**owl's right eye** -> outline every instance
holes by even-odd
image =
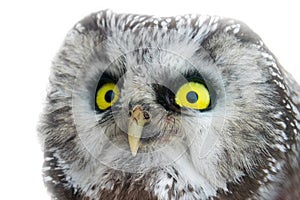
[[[114,104],[115,104],[119,97],[120,92],[118,87],[116,84],[112,83],[106,83],[99,87],[99,88],[96,93],[96,100],[95,98],[97,108],[101,110],[102,111],[106,110],[112,106]]]

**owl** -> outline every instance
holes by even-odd
[[[92,200],[104,199],[153,200],[231,199],[300,199],[300,112],[300,88],[291,75],[283,69],[276,58],[265,45],[259,36],[243,23],[236,20],[214,16],[188,15],[172,17],[161,17],[127,14],[118,14],[105,10],[90,15],[77,23],[68,33],[63,44],[53,61],[45,107],[38,128],[44,154],[43,179],[53,199]]]

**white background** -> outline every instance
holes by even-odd
[[[256,0],[240,1],[185,0],[177,1],[154,0],[144,1],[139,0],[133,1],[115,1],[109,0],[103,1],[64,1],[60,0],[44,1],[22,0],[16,1],[12,0],[0,3],[0,84],[0,115],[1,119],[0,126],[0,189],[1,199],[22,199],[45,200],[49,198],[43,185],[41,176],[42,158],[42,152],[37,138],[36,127],[39,115],[42,109],[45,96],[49,69],[53,57],[61,44],[66,33],[77,21],[92,12],[108,8],[116,12],[125,12],[165,16],[192,13],[219,15],[238,19],[243,21],[262,37],[267,45],[279,59],[282,65],[295,76],[299,82],[300,78],[299,61],[300,27],[300,7],[297,1],[260,1]]]

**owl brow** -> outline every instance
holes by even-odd
[[[121,77],[112,71],[110,71],[106,70],[106,72],[105,70],[99,78],[100,81],[101,79],[103,80],[107,79],[105,80],[110,80],[116,83],[119,79]]]
[[[119,58],[110,65],[109,66],[103,73],[101,77],[107,77],[116,82],[125,74],[127,70],[126,67],[126,58],[125,60],[124,56],[122,56]]]
[[[198,70],[192,69],[190,70],[189,70],[182,74],[187,81],[194,81],[198,82],[205,83],[203,76],[202,76]]]

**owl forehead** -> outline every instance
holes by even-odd
[[[124,33],[127,38],[117,37],[108,37],[105,42],[105,52],[108,59],[111,63],[115,62],[117,58],[121,59],[123,63],[127,70],[134,71],[140,71],[143,69],[149,74],[153,76],[158,74],[153,69],[160,69],[159,72],[165,72],[171,68],[176,71],[188,70],[188,68],[192,68],[194,64],[191,59],[197,52],[200,48],[200,44],[196,41],[188,41],[188,38],[183,38],[179,41],[178,37],[173,34],[165,35],[158,39],[158,37],[153,37],[153,35],[149,35],[145,41],[137,35]],[[165,41],[171,41],[166,44]],[[138,36],[138,39],[134,38]]]
[[[141,77],[144,79],[150,78],[153,79],[166,79],[170,77],[176,77],[180,75],[180,74],[184,74],[197,68],[196,64],[192,62],[191,58],[187,58],[177,54],[175,52],[171,52],[167,50],[151,49],[140,49],[136,51],[129,54],[125,55],[126,59],[124,65],[126,69],[126,72],[132,76],[132,78],[137,77]]]
[[[126,72],[126,78],[127,78],[133,81],[146,82],[166,82],[172,78],[172,80],[178,80],[183,79],[186,74],[196,71],[204,65],[208,66],[209,60],[204,59],[205,51],[199,52],[200,44],[190,43],[178,44],[180,43],[173,42],[167,45],[162,48],[162,44],[159,42],[156,43],[157,46],[153,47],[153,45],[146,44],[143,46],[138,46],[139,42],[135,43],[134,39],[132,38],[128,41],[132,41],[132,46],[128,45],[124,45],[124,41],[120,41],[120,43],[115,43],[116,39],[109,39],[105,45],[105,53],[110,63],[110,67],[105,70],[116,75],[118,77],[122,77]],[[194,57],[198,58],[196,63]],[[184,49],[183,52],[178,51]],[[177,45],[177,48],[173,47]]]

